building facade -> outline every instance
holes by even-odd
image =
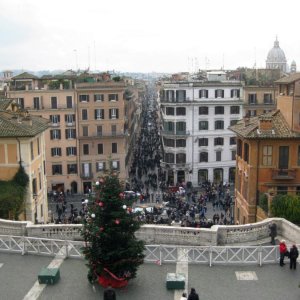
[[[77,76],[72,71],[59,76],[45,76],[39,79],[33,75],[26,73],[13,77],[7,92],[8,97],[13,98],[33,115],[39,115],[50,120],[50,127],[46,133],[46,172],[48,180],[48,192],[54,190],[75,193],[84,193],[91,189],[94,180],[109,168],[109,163],[120,175],[120,179],[125,181],[127,169],[125,164],[126,150],[126,145],[128,138],[126,124],[127,117],[125,106],[134,101],[139,101],[135,97],[125,100],[125,94],[129,85],[123,82],[115,82],[106,77],[104,81],[101,76],[90,74],[82,74]],[[135,112],[128,110],[133,117]],[[134,84],[130,88],[135,89]]]
[[[45,162],[46,158],[45,147],[45,131],[47,130],[49,120],[31,115],[27,112],[19,109],[18,105],[12,100],[0,100],[0,180],[6,181],[11,180],[19,169],[20,164],[24,167],[25,171],[29,177],[29,184],[25,200],[23,213],[20,215],[20,219],[26,220],[35,223],[48,221],[47,185],[47,180],[45,174]]]
[[[300,74],[297,73],[277,81],[278,89],[277,110],[272,112],[255,117],[250,118],[246,117],[230,128],[237,134],[237,162],[235,192],[235,221],[240,224],[251,223],[256,222],[257,216],[257,207],[260,194],[268,192],[273,194],[280,193],[290,193],[294,194],[300,192],[300,121],[299,117],[300,109]]]
[[[216,182],[233,182],[235,173],[235,159],[236,145],[235,136],[227,128],[242,118],[243,88],[241,81],[227,81],[225,72],[215,72],[208,74],[208,80],[199,82],[166,82],[162,83],[159,102],[161,115],[162,127],[161,133],[164,155],[162,165],[166,178],[166,182],[170,185],[175,185],[178,183],[190,181],[194,186],[198,186],[207,181]]]

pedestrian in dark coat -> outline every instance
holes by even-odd
[[[191,291],[188,297],[188,300],[199,300],[199,298],[198,294],[197,294],[195,289],[193,288],[191,288]]]
[[[112,289],[109,285],[109,287],[105,289],[104,293],[104,297],[103,300],[116,300],[116,294],[114,290],[115,289]]]
[[[270,228],[270,232],[271,242],[272,245],[275,245],[275,238],[277,235],[277,227],[276,223],[272,223],[269,228]]]
[[[296,266],[298,255],[299,257],[299,252],[296,246],[297,245],[293,245],[290,249],[289,257],[290,259],[290,269],[292,269],[292,267],[295,271],[296,270]]]

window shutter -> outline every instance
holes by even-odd
[[[103,162],[103,170],[106,170],[106,162]]]
[[[85,96],[87,97],[86,100],[87,98],[87,102],[89,102],[89,95]]]
[[[78,148],[74,147],[74,154],[77,155],[77,149]]]
[[[109,110],[109,119],[113,118],[112,117],[112,112],[110,108]]]
[[[233,98],[234,92],[234,90],[231,90],[231,98]]]
[[[239,99],[240,95],[240,90],[238,88],[237,92],[237,96]]]
[[[215,90],[215,98],[217,98],[218,92],[218,90]]]
[[[68,157],[69,153],[69,149],[71,148],[67,147],[66,150],[66,154]]]
[[[58,148],[58,154],[60,157],[62,153],[61,152],[61,148]]]
[[[101,118],[104,119],[105,118],[104,109],[101,109]]]
[[[61,132],[62,131],[58,130],[58,139],[61,139]]]
[[[95,109],[94,112],[94,117],[96,121],[97,118],[97,109]]]
[[[119,109],[116,109],[116,119],[120,118],[119,117]]]
[[[51,148],[51,156],[54,156],[54,150],[55,149]]]
[[[120,170],[120,163],[121,162],[117,161],[117,169]]]
[[[65,137],[67,140],[68,136],[68,129],[65,129]]]
[[[222,90],[222,98],[224,98],[224,90]]]
[[[50,138],[52,141],[53,137],[53,131],[51,129],[50,134]]]
[[[74,113],[72,116],[74,117],[72,118],[74,123],[76,121],[76,117]]]
[[[96,100],[96,95],[94,93],[94,102],[98,100]]]
[[[208,98],[208,90],[205,90],[205,98]]]
[[[67,118],[68,118],[66,114],[65,116],[65,122],[67,122]]]
[[[60,122],[60,115],[57,115],[58,119],[58,122]]]
[[[50,117],[50,121],[53,122],[52,119],[53,121],[53,116],[51,114]]]

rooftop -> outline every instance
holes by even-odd
[[[277,84],[286,84],[291,83],[295,81],[300,80],[300,73],[296,73],[292,74],[286,77],[284,77],[274,82]]]
[[[238,122],[234,125],[229,128],[238,135],[248,139],[273,139],[296,138],[300,138],[300,135],[290,129],[285,119],[280,110],[276,110],[259,116],[250,118],[246,117]],[[260,129],[260,122],[265,120],[273,122],[271,128],[264,130]]]

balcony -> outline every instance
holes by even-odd
[[[91,172],[89,173],[82,173],[80,174],[80,178],[84,180],[88,180],[93,179],[93,173]]]
[[[180,131],[178,130],[175,132],[176,131],[162,130],[162,135],[167,136],[183,136],[181,137],[189,136],[190,134],[190,132],[188,131]]]
[[[67,122],[66,125],[66,127],[71,127],[75,126],[75,122]]]
[[[296,169],[272,169],[272,179],[275,180],[292,180],[296,178]]]

